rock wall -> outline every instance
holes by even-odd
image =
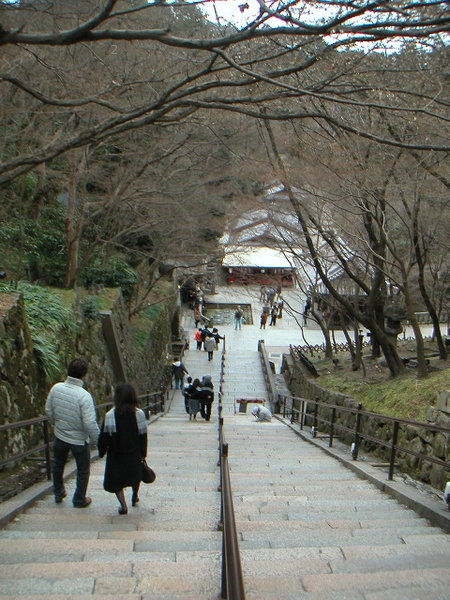
[[[44,414],[45,400],[50,387],[57,381],[48,382],[35,354],[25,315],[23,299],[19,294],[0,293],[0,424],[10,423],[36,417]],[[165,304],[151,325],[145,350],[138,349],[132,337],[126,308],[120,294],[111,308],[115,331],[125,367],[127,379],[135,385],[139,394],[161,390],[164,374],[167,368],[167,350],[170,346],[172,335],[172,315],[177,310],[176,298]],[[65,344],[64,353],[70,358],[81,356],[88,361],[89,367],[85,384],[97,404],[109,401],[116,381],[110,354],[104,338],[101,319],[95,318],[82,318],[80,313],[79,330],[73,340]],[[26,429],[22,428],[0,433],[0,458],[5,458],[42,442],[42,425]],[[63,380],[67,376],[64,371],[57,380]]]
[[[314,381],[307,377],[300,363],[288,355],[285,354],[282,369],[287,386],[292,396],[356,409],[359,404],[356,400],[345,395],[322,388]],[[398,445],[422,454],[448,462],[450,458],[450,435],[405,424],[401,424],[399,430]],[[407,473],[413,477],[430,484],[437,489],[443,491],[449,475],[445,467],[420,460],[410,454],[398,452],[396,456],[396,470]],[[437,399],[437,406],[429,409],[428,422],[441,426],[450,427],[450,390],[439,392]],[[389,443],[391,439],[392,428],[385,423],[381,418],[372,417],[361,422],[361,432]],[[389,459],[389,450],[364,440],[361,445],[363,449],[386,461]],[[349,413],[342,413],[336,422],[353,431],[355,427],[355,417]],[[354,441],[351,433],[342,432],[338,433],[346,443],[350,444]],[[319,415],[326,419],[330,420],[330,409],[319,411]],[[328,427],[320,425],[318,429],[326,431]]]
[[[0,424],[29,419],[43,414],[46,385],[45,375],[40,368],[33,350],[33,346],[25,315],[23,300],[19,294],[0,293]],[[17,429],[0,433],[0,458],[5,458],[11,454],[21,452],[40,436],[42,429],[42,425],[35,428]]]

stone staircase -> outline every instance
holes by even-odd
[[[354,473],[318,447],[318,440],[306,440],[277,418],[270,423],[256,423],[250,413],[236,413],[236,397],[261,397],[265,394],[255,336],[223,329],[227,336],[224,395],[225,440],[229,443],[229,459],[239,540],[247,600],[448,600],[450,587],[450,538],[440,529]],[[0,600],[85,600],[94,595],[106,600],[216,600],[220,594],[222,534],[216,529],[220,510],[216,403],[211,422],[189,421],[180,392],[173,390],[170,411],[149,426],[149,462],[158,475],[155,484],[141,487],[141,503],[124,517],[117,514],[117,500],[102,489],[103,461],[94,461],[89,489],[93,502],[88,509],[73,509],[69,500],[74,482],[68,481],[68,498],[58,506],[49,493],[0,531]],[[221,361],[219,352],[212,362],[192,344],[184,359],[192,377],[211,374],[217,388]],[[438,510],[447,511],[444,504],[431,499]]]
[[[70,500],[74,482],[68,482],[68,497],[61,505],[56,505],[51,494],[37,503],[0,532],[0,598],[28,600],[35,599],[67,600],[84,599],[89,596],[99,596],[103,599],[136,600],[142,598],[157,600],[205,600],[217,597],[220,581],[221,533],[217,531],[220,502],[218,490],[218,451],[216,423],[188,422],[181,394],[174,390],[171,412],[158,420],[149,427],[149,462],[157,473],[157,482],[148,486],[142,485],[139,505],[135,508],[129,507],[128,516],[118,516],[116,497],[102,490],[103,460],[93,463],[89,489],[93,502],[88,509],[73,509]]]
[[[302,440],[282,422],[256,423],[240,415],[226,422],[226,439],[229,444],[229,459],[247,600],[267,599],[298,600],[401,600],[442,600],[449,597],[450,581],[450,540],[444,532],[355,474],[314,445]]]

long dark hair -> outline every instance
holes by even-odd
[[[135,410],[138,405],[138,400],[136,392],[133,386],[129,383],[122,383],[116,386],[114,394],[114,399],[115,411],[117,415],[121,416],[127,414],[135,414]]]

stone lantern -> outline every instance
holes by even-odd
[[[397,340],[397,336],[404,330],[400,322],[407,319],[407,313],[405,308],[397,303],[394,303],[389,305],[384,308],[385,326],[385,331],[393,345],[396,346]]]

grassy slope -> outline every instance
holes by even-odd
[[[342,372],[321,376],[318,383],[323,387],[344,393],[361,402],[366,410],[393,416],[421,421],[426,420],[427,411],[429,407],[435,405],[437,392],[450,389],[450,368],[440,371],[433,372],[423,379],[417,379],[415,372],[410,371],[399,377],[386,379],[382,381],[375,380],[369,376],[364,379],[360,373],[359,378]]]

